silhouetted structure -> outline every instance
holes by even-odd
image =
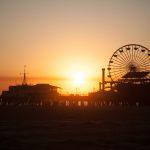
[[[91,99],[93,99],[96,103],[96,105],[138,105],[136,106],[143,105],[150,105],[150,93],[149,95],[150,87],[150,50],[143,46],[135,44],[129,44],[131,45],[126,45],[122,47],[115,51],[111,58],[109,62],[108,68],[108,72],[109,72],[108,76],[110,79],[110,81],[105,81],[105,76],[104,69],[102,69],[102,88],[99,92],[93,93],[90,94]]]
[[[13,104],[11,105],[52,105],[58,101],[58,97],[59,95],[57,91],[58,87],[47,84],[37,84],[35,85],[24,85],[10,86],[8,91],[3,91],[1,97],[1,101],[3,105],[9,104],[9,105]]]

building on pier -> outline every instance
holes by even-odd
[[[46,104],[51,105],[57,102],[58,100],[59,93],[58,92],[59,87],[48,84],[41,84],[31,85],[27,84],[25,68],[24,67],[23,80],[21,85],[11,86],[10,85],[8,91],[2,91],[1,98],[1,104],[6,105],[6,104],[15,105],[48,105]]]

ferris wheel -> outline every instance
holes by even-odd
[[[143,46],[136,44],[130,44],[119,48],[119,49],[115,51],[109,61],[108,68],[108,77],[110,77],[112,81],[117,81],[121,79],[128,73],[145,73],[149,74],[150,72],[150,50]]]

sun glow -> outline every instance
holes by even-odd
[[[73,82],[75,86],[82,86],[85,82],[85,74],[82,72],[75,72],[73,75]]]

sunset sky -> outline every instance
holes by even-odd
[[[23,65],[27,66],[28,83],[48,83],[63,87],[63,93],[74,93],[76,88],[78,88],[79,92],[84,93],[98,88],[98,79],[100,78],[101,68],[107,66],[109,59],[115,50],[126,44],[135,43],[143,45],[150,49],[150,0],[0,0],[0,79],[0,90],[7,89],[8,85],[20,83],[20,73],[23,72]]]

